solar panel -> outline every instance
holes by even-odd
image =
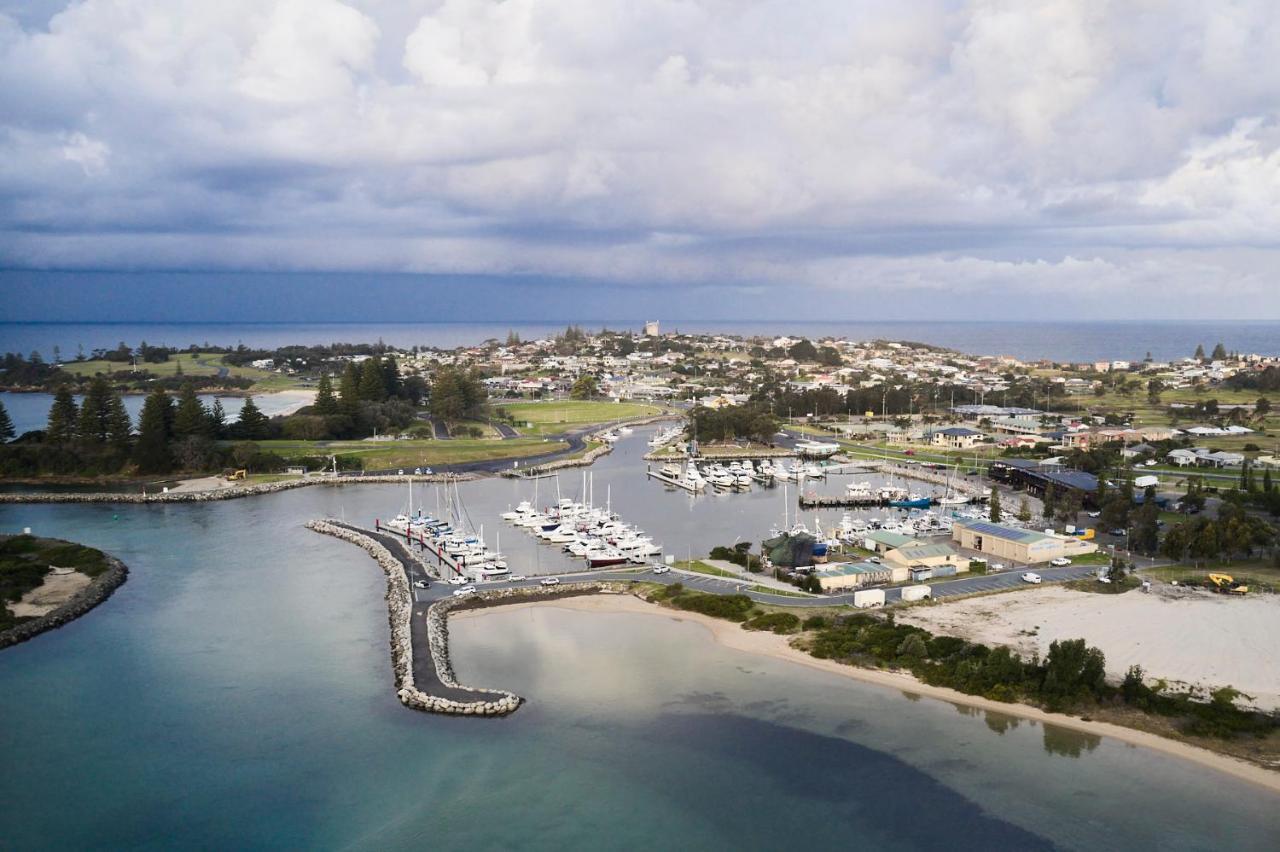
[[[1042,534],[1032,531],[1006,527],[986,522],[977,522],[964,525],[966,529],[979,534],[1023,542],[1029,542],[1045,538]]]

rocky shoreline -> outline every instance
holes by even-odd
[[[108,599],[127,579],[128,569],[123,563],[108,554],[104,554],[108,563],[108,570],[92,580],[91,584],[68,601],[50,612],[31,621],[25,622],[0,633],[0,650],[31,639],[40,634],[60,627],[80,617]]]
[[[419,686],[414,675],[413,638],[413,595],[403,564],[383,545],[369,536],[330,521],[314,520],[305,525],[311,530],[337,538],[362,548],[379,563],[387,579],[386,595],[393,674],[397,697],[406,707],[425,712],[470,716],[504,716],[518,709],[524,699],[508,691],[470,687],[458,682],[449,657],[448,615],[455,610],[502,605],[526,599],[544,600],[587,594],[621,594],[629,592],[627,583],[585,582],[550,588],[541,587],[497,590],[466,598],[446,598],[430,605],[420,629],[424,629],[436,677],[445,692],[476,696],[470,700],[434,694]]]
[[[155,494],[99,492],[41,492],[0,494],[0,504],[119,503],[140,504],[196,503],[235,499],[274,493],[300,488],[322,485],[336,487],[353,484],[378,484],[414,482],[423,483],[465,481],[477,478],[477,473],[456,474],[402,475],[397,474],[379,475],[359,475],[332,477],[318,477],[200,491],[178,492],[159,492]]]

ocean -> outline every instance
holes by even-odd
[[[1050,359],[1061,362],[1088,362],[1105,359],[1141,360],[1148,354],[1163,361],[1192,355],[1198,344],[1209,350],[1220,341],[1230,351],[1280,355],[1280,321],[1099,321],[1095,322],[801,321],[742,322],[701,320],[661,321],[663,331],[775,336],[842,337],[858,340],[884,339],[922,342],[975,354],[1009,355],[1024,360]],[[480,343],[489,338],[505,340],[511,330],[528,340],[553,335],[572,323],[594,331],[602,328],[640,330],[644,318],[612,321],[567,318],[561,323],[502,322],[478,323],[0,323],[0,352],[40,352],[46,360],[53,359],[55,345],[63,359],[73,359],[79,351],[116,347],[120,342],[181,347],[204,344],[273,348],[289,344],[372,343],[380,340],[397,347],[421,346],[447,348]]]

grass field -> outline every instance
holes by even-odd
[[[421,440],[382,442],[348,441],[259,441],[262,450],[276,453],[286,458],[335,455],[355,456],[361,459],[366,470],[420,467],[508,458],[515,459],[552,452],[565,448],[568,444],[531,438],[523,438],[500,441],[480,439],[455,439],[447,441]]]
[[[255,382],[253,389],[257,391],[279,390],[300,386],[296,379],[273,372],[249,367],[224,365],[221,353],[178,353],[165,362],[140,364],[137,369],[163,378],[176,375],[180,366],[183,375],[195,377],[217,376],[225,368],[229,377],[250,379]],[[126,376],[133,371],[132,365],[100,360],[63,363],[62,368],[73,375],[82,376],[93,376],[99,374]]]
[[[519,402],[502,404],[498,406],[513,418],[516,427],[522,434],[531,435],[553,434],[597,423],[603,423],[623,419],[650,416],[662,413],[658,407],[644,404],[591,401],[558,400],[546,402]]]

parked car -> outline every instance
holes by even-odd
[[[461,576],[455,576],[448,580],[449,584],[457,586],[461,586],[466,584],[467,580]]]
[[[663,574],[670,572],[670,567],[665,565],[655,565],[652,572],[656,575]]]
[[[429,584],[424,580],[416,580],[413,585],[417,588],[421,589],[425,589],[429,587]]]
[[[473,587],[465,587],[453,591],[453,596],[458,597],[466,597],[476,593],[476,589]]]
[[[523,575],[514,575],[507,578],[512,582],[523,582],[527,580],[527,577]]]
[[[1058,557],[1050,561],[1050,565],[1057,567],[1064,567],[1072,564],[1072,560],[1066,557]]]
[[[988,571],[1002,571],[1006,569],[1006,566],[1002,563],[995,562],[997,563],[991,563],[988,567]]]
[[[1113,536],[1119,537],[1123,537],[1127,536],[1127,530],[1123,529],[1114,529],[1109,532]]]
[[[1042,578],[1038,574],[1031,572],[1026,572],[1021,575],[1021,581],[1032,584],[1039,584],[1042,582]]]
[[[1087,513],[1088,518],[1093,518],[1095,519],[1101,516],[1101,511],[1091,511]]]
[[[882,564],[882,559],[878,556],[873,556],[868,558],[868,562],[876,564]]]
[[[548,577],[541,580],[541,585],[546,586],[554,586],[560,584],[559,578],[555,577]]]

